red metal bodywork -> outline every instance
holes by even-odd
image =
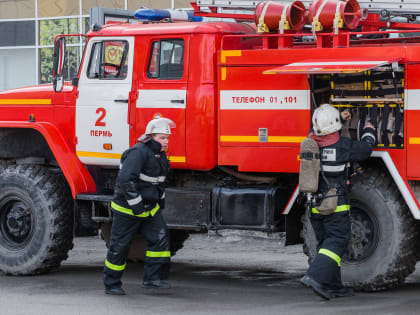
[[[44,85],[37,87],[31,87],[0,92],[0,99],[2,102],[0,106],[0,128],[27,128],[36,130],[44,137],[64,174],[72,191],[73,197],[82,192],[96,192],[96,186],[91,176],[85,167],[75,155],[73,142],[74,136],[75,96],[72,92],[74,87],[66,86],[64,90],[71,93],[54,93],[51,85]],[[29,119],[29,115],[33,115],[35,121],[30,123]]]
[[[96,36],[135,36],[135,52],[132,90],[130,94],[129,123],[134,132],[130,133],[130,145],[134,144],[138,136],[142,134],[148,121],[157,112],[174,120],[177,126],[171,141],[169,153],[174,156],[182,156],[186,158],[172,163],[173,168],[208,171],[218,165],[237,166],[239,171],[297,173],[299,168],[299,143],[309,132],[311,115],[309,87],[306,74],[264,75],[263,71],[307,59],[326,60],[333,58],[400,58],[400,63],[406,67],[405,80],[408,97],[420,89],[420,43],[394,43],[352,46],[343,48],[319,48],[313,44],[277,49],[282,40],[278,37],[255,35],[255,27],[237,23],[214,22],[210,23],[191,23],[135,25],[127,24],[105,26],[100,31],[87,33],[88,38]],[[32,128],[43,134],[65,175],[75,196],[80,193],[95,192],[95,185],[90,175],[75,154],[75,105],[78,94],[77,87],[66,85],[63,92],[55,93],[51,85],[33,87],[0,92],[0,128]],[[176,81],[149,79],[146,74],[152,40],[182,38],[186,44],[184,76]],[[405,107],[405,126],[404,149],[388,150],[403,180],[420,180],[420,166],[416,158],[420,153],[420,128],[415,124],[420,118],[420,106]],[[187,105],[185,109],[164,108],[159,110],[136,108],[137,94],[146,89],[187,89]],[[259,108],[255,98],[273,97],[270,91],[280,91],[285,98],[285,109]],[[233,104],[240,102],[243,109],[222,108],[221,96],[222,92],[234,99]],[[269,130],[267,141],[259,141],[259,132],[261,128]],[[296,95],[304,98],[301,108],[293,108]],[[30,100],[50,100],[43,104],[35,104]],[[29,114],[35,115],[35,122],[28,123]],[[27,100],[20,104],[12,104],[14,100]],[[247,37],[231,34],[253,34]]]

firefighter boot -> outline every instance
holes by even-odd
[[[170,284],[164,281],[158,280],[154,280],[152,281],[144,281],[142,287],[148,289],[167,289],[171,288]]]
[[[310,287],[314,292],[316,294],[322,298],[326,300],[329,300],[335,296],[327,289],[327,288],[310,277],[306,275],[300,280],[301,283],[307,287]]]
[[[105,294],[114,295],[124,295],[126,294],[124,290],[120,287],[117,287],[113,288],[105,288]]]

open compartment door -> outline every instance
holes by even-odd
[[[356,73],[361,72],[397,62],[402,58],[400,57],[391,58],[353,59],[355,58],[349,59],[308,59],[263,71],[263,74],[307,74],[321,74],[344,73]]]

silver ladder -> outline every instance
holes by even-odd
[[[408,0],[358,0],[360,7],[368,9],[368,12],[373,13],[380,13],[383,9],[393,13],[420,15],[420,1]],[[231,11],[238,11],[251,13],[253,14],[255,8],[260,1],[248,0],[197,0],[196,2],[200,9],[200,10],[207,11],[210,7],[217,8],[219,14],[220,13]],[[312,1],[308,0],[301,0],[305,5],[307,9],[309,6]],[[291,0],[287,1],[271,0],[274,2],[291,2]]]

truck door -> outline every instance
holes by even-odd
[[[130,130],[128,120],[129,94],[132,87],[132,78],[134,43],[134,37],[120,37],[116,38],[104,37],[92,38],[88,43],[83,65],[80,72],[78,89],[79,95],[76,104],[76,152],[82,162],[86,164],[105,165],[119,165],[120,158],[123,151],[129,147]]]
[[[157,115],[169,118],[176,123],[176,128],[172,130],[169,146],[169,150],[167,154],[171,162],[171,167],[182,168],[186,167],[187,160],[185,148],[185,128],[187,97],[188,69],[188,49],[189,35],[165,38],[156,38],[150,37],[146,45],[147,54],[144,71],[139,84],[136,108],[136,135],[139,136],[144,133],[147,123]]]

